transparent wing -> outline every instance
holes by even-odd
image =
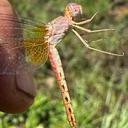
[[[47,28],[45,24],[39,23],[38,24],[26,18],[20,18],[18,19],[17,17],[3,14],[0,14],[0,74],[12,74],[17,72],[17,69],[19,72],[21,68],[26,68],[24,69],[32,68],[43,63],[47,60],[48,52],[48,44],[44,37],[46,37],[45,36],[47,32]]]

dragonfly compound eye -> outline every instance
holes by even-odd
[[[80,17],[81,17],[82,13],[82,9],[81,5],[74,3],[70,3],[66,6],[65,10],[64,15],[71,19],[76,19]]]

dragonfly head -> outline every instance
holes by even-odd
[[[69,3],[65,8],[64,12],[64,16],[68,17],[70,20],[75,20],[81,17],[82,13],[82,9],[81,5],[74,3]]]

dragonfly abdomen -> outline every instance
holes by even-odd
[[[52,68],[56,76],[57,82],[58,80],[59,87],[61,91],[61,93],[63,100],[65,108],[67,115],[68,120],[71,127],[73,128],[77,128],[75,118],[74,116],[72,107],[70,98],[67,85],[65,78],[64,73],[62,66],[62,65],[57,49],[56,50],[55,45],[51,45],[50,43],[49,48],[49,59],[51,63]]]

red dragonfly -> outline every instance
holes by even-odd
[[[94,14],[91,18],[84,21],[78,22],[77,23],[75,19],[77,19],[81,14],[82,16],[82,8],[79,4],[73,3],[69,3],[65,8],[64,12],[64,16],[60,16],[50,22],[46,24],[41,23],[37,24],[34,22],[28,19],[22,18],[18,18],[14,16],[4,15],[0,14],[0,19],[12,24],[12,26],[5,26],[4,24],[0,25],[0,31],[5,30],[6,30],[6,34],[1,36],[0,39],[0,59],[1,57],[3,59],[3,63],[4,64],[0,64],[0,71],[1,75],[10,75],[14,73],[20,73],[20,69],[24,68],[29,71],[34,65],[34,68],[39,65],[46,62],[47,58],[49,58],[52,68],[56,76],[63,100],[67,116],[67,118],[71,127],[72,128],[77,128],[76,120],[74,116],[70,98],[67,85],[64,74],[60,57],[56,48],[56,45],[61,41],[68,31],[72,31],[88,49],[93,50],[107,54],[118,56],[122,56],[125,54],[120,54],[112,53],[93,48],[88,43],[88,41],[84,40],[81,36],[77,31],[76,29],[78,29],[87,33],[92,33],[113,30],[113,29],[91,30],[84,28],[80,26],[88,23],[92,21],[96,14]],[[23,31],[23,34],[14,33],[11,37],[8,32],[9,29],[13,31],[14,30]],[[3,49],[5,51],[8,56],[4,58],[3,58],[1,53]],[[7,60],[8,63],[4,63]],[[11,39],[13,43],[11,43]]]

